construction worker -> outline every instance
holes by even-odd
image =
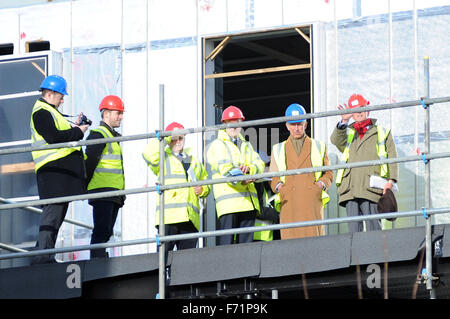
[[[208,185],[199,186],[166,190],[164,194],[164,213],[165,235],[170,235],[183,234],[197,232],[200,228],[200,210],[202,206],[202,198],[206,197],[209,193],[210,189]],[[165,147],[165,157],[164,180],[165,185],[199,181],[208,179],[208,174],[204,166],[192,153],[191,148],[185,148],[185,135],[172,135],[164,139]],[[155,138],[149,141],[143,153],[143,157],[151,170],[156,176],[159,176],[159,140]],[[194,248],[197,246],[198,238],[166,242],[165,247],[165,254],[176,246],[178,250]],[[177,122],[173,122],[166,127],[165,131],[174,131],[184,129],[183,125]],[[156,215],[156,225],[159,229],[159,210],[160,204],[158,196],[157,212]]]
[[[369,111],[349,114],[343,114],[331,136],[331,141],[343,154],[343,162],[349,163],[397,157],[397,153],[393,137],[390,130],[376,124],[377,119],[369,118]],[[388,188],[392,190],[398,178],[398,163],[386,165],[353,168],[338,170],[336,179],[339,195],[339,205],[345,207],[348,216],[369,215],[377,213],[377,202]],[[343,109],[363,107],[371,103],[360,94],[353,94],[348,101],[348,105],[339,105],[337,109]],[[381,230],[381,220],[367,220],[366,225],[366,230]],[[381,188],[370,187],[370,179],[376,176],[386,179]],[[348,225],[350,233],[363,231],[363,222],[352,222]],[[355,123],[348,124],[352,117]]]
[[[246,141],[240,132],[241,128],[228,128],[224,130],[219,130],[217,138],[211,142],[207,151],[207,160],[210,165],[213,179],[217,179],[226,177],[251,174],[258,174],[264,172],[264,163],[253,149],[252,145]],[[257,192],[254,184],[252,180],[245,180],[247,181],[214,184],[213,189],[216,207],[217,216],[219,221],[219,229],[228,229],[254,226],[256,216],[260,210]],[[236,123],[246,120],[241,110],[235,106],[229,106],[223,112],[221,121],[227,124],[232,123]],[[236,242],[240,243],[253,242],[253,233],[243,233],[236,236]],[[232,244],[235,238],[234,234],[218,236],[218,245]]]
[[[41,96],[35,103],[32,111],[30,125],[32,146],[37,147],[55,143],[72,142],[81,140],[90,125],[80,125],[81,113],[78,117],[76,124],[72,124],[57,110],[64,103],[64,96],[68,95],[66,91],[67,84],[65,78],[55,75],[50,75],[44,79],[40,86]],[[55,149],[32,151],[32,156],[34,161],[37,184],[40,199],[44,199],[82,194],[86,193],[86,180],[84,155],[81,147],[68,147]],[[36,245],[37,249],[54,249],[59,229],[65,217],[70,202],[52,204],[43,205],[38,238]],[[32,264],[56,262],[53,255],[41,255],[33,258]]]
[[[323,210],[330,198],[326,192],[333,180],[333,171],[320,171],[305,174],[276,177],[272,178],[271,187],[278,197],[275,207],[281,206],[280,224],[323,219]],[[325,143],[311,138],[306,135],[307,121],[304,119],[287,121],[286,128],[291,133],[287,140],[273,146],[271,157],[270,172],[279,172],[287,170],[326,166],[330,164]],[[324,225],[306,227],[281,229],[281,239],[299,238],[324,235],[325,229]],[[306,114],[304,107],[299,104],[295,103],[288,106],[285,112],[285,116],[293,116]]]
[[[85,148],[87,157],[86,162],[88,193],[94,193],[106,191],[125,190],[125,183],[122,150],[119,142],[112,142],[110,143],[105,143],[89,145]],[[112,235],[119,209],[124,205],[125,195],[105,198],[89,199],[89,203],[93,208],[93,221],[94,227],[91,238],[90,244],[104,243],[108,241]],[[120,97],[113,95],[108,95],[103,98],[100,103],[99,108],[101,115],[100,125],[96,128],[91,130],[87,140],[110,138],[121,136],[115,129],[120,127],[124,111],[124,104]],[[92,249],[89,257],[94,258],[108,257],[106,249]]]

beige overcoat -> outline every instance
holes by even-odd
[[[314,177],[314,173],[309,173],[305,174],[286,176],[286,184],[280,189],[281,201],[280,223],[288,223],[323,219],[323,208],[321,198],[321,187],[315,185]],[[293,169],[308,168],[312,167],[311,160],[311,139],[306,136],[300,155],[297,155],[290,136],[286,143],[286,153],[287,169]],[[322,224],[321,226],[316,226],[282,229],[281,232],[281,239],[299,238],[317,236],[325,234],[325,228]],[[324,171],[320,180],[324,183],[327,189],[331,185],[334,175],[332,171]],[[279,170],[272,155],[270,169],[271,173]],[[271,184],[272,189],[275,193],[275,187],[280,181],[280,177],[273,177]],[[326,150],[324,160],[324,165],[330,165],[327,152]]]

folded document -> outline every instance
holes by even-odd
[[[236,177],[234,176],[239,176],[243,175],[242,171],[238,168],[233,168],[228,172],[227,176]]]
[[[370,175],[370,187],[382,189],[384,189],[385,184],[389,181],[388,180],[382,177],[376,175],[372,175],[371,177]],[[396,183],[394,183],[393,186],[393,191],[398,191],[398,187]]]

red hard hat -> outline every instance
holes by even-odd
[[[361,94],[354,94],[349,98],[348,103],[349,108],[353,108],[365,106],[370,104],[370,102],[364,98]]]
[[[242,111],[237,107],[235,106],[230,106],[224,110],[222,114],[222,118],[221,120],[222,122],[230,120],[235,120],[240,119],[244,121],[245,119],[245,118]]]
[[[176,122],[174,122],[170,123],[166,128],[165,131],[170,131],[174,130],[179,129],[183,130],[184,128],[185,127],[181,124]]]
[[[124,104],[122,100],[117,96],[113,95],[109,95],[105,97],[104,97],[101,102],[99,106],[100,111],[104,109],[111,110],[125,111],[124,110]]]

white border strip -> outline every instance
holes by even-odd
[[[10,99],[23,97],[39,95],[42,93],[39,91],[32,91],[30,92],[16,93],[14,94],[0,95],[0,100]]]
[[[16,141],[1,143],[0,144],[0,148],[12,146],[19,145],[24,145],[31,144],[31,139],[27,140],[24,140]]]

